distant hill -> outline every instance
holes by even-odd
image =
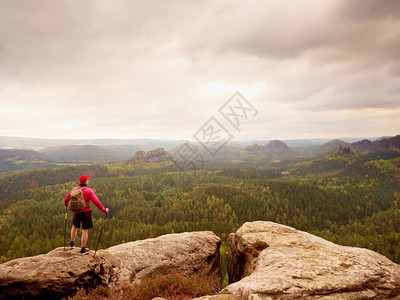
[[[308,147],[317,146],[323,143],[320,141],[311,140],[299,139],[295,139],[293,140],[283,140],[284,143],[289,147],[293,149],[293,148],[300,147]]]
[[[339,139],[336,139],[332,140],[322,145],[321,148],[326,148],[337,147],[343,144],[349,144],[344,141]]]
[[[229,160],[234,159],[241,156],[243,152],[243,148],[230,142],[222,147],[211,147],[211,146],[206,149],[205,147],[198,143],[183,143],[174,148],[169,151],[173,156],[178,156],[181,151],[185,149],[185,146],[189,147],[194,153],[202,155],[205,158],[212,160]],[[215,156],[211,156],[210,152],[215,153]]]
[[[365,139],[352,143],[351,144],[344,141],[336,139],[315,148],[315,149],[319,148],[315,155],[318,157],[322,157],[333,153],[338,150],[340,145],[345,145],[349,146],[352,152],[357,153],[367,153],[375,151],[400,151],[400,135],[392,137],[379,139],[373,142],[371,140]]]
[[[391,136],[383,136],[378,138],[377,138],[372,141],[376,142],[374,141],[379,141],[385,139],[391,138]]]
[[[27,168],[37,168],[57,166],[57,164],[86,163],[102,163],[120,161],[132,156],[138,149],[136,146],[130,145],[111,145],[102,147],[90,145],[68,145],[66,146],[59,146],[46,148],[38,151],[22,149],[0,149],[0,173],[9,171],[26,169]]]
[[[63,163],[94,163],[99,162],[103,163],[117,161],[122,159],[121,155],[117,152],[113,150],[91,145],[71,145],[67,146],[61,146],[46,148],[39,151],[54,162]]]
[[[288,151],[289,149],[288,145],[285,143],[279,140],[272,140],[267,144],[263,147],[268,151],[275,152]]]
[[[342,140],[338,139],[334,139],[327,142],[321,145],[309,147],[301,147],[295,148],[295,150],[305,156],[312,155],[318,158],[326,156],[331,154],[337,151],[338,150],[340,145],[348,145],[350,144]]]
[[[399,151],[400,153],[400,135],[399,135],[392,137],[383,139],[378,141],[378,150],[385,151],[390,151],[388,150],[395,151]]]
[[[132,140],[103,139],[105,140],[91,140],[100,143],[112,143],[107,145],[61,145],[44,148],[38,151],[23,149],[0,149],[0,172],[25,169],[25,168],[54,166],[54,164],[105,163],[123,161],[134,164],[150,162],[155,163],[166,161],[171,155],[175,155],[184,144],[177,141],[142,139]],[[209,161],[225,163],[233,162],[237,164],[244,163],[250,163],[254,165],[274,163],[281,160],[286,161],[296,159],[323,158],[338,151],[341,145],[345,145],[350,148],[349,152],[366,154],[371,153],[372,157],[391,157],[397,155],[389,152],[400,152],[400,135],[392,137],[379,139],[375,141],[364,139],[352,143],[339,139],[331,140],[321,145],[317,145],[292,148],[282,140],[273,140],[263,144],[254,143],[246,146],[243,142],[229,143],[221,148],[211,147],[207,149],[198,143],[189,143],[190,147],[197,153],[202,155],[205,161]],[[30,144],[34,140],[37,146],[56,141],[82,142],[84,140],[47,140],[4,137],[0,137],[0,143],[10,145],[14,143]],[[304,140],[298,139],[290,143],[297,145],[308,145],[317,143],[316,139]],[[128,142],[136,141],[143,144],[113,144],[121,141]],[[157,146],[162,142],[170,148]]]
[[[16,137],[0,136],[0,148],[24,148],[39,149],[59,146],[80,145],[93,145],[98,146],[121,145],[130,145],[146,151],[153,149],[157,147],[162,147],[166,149],[171,149],[184,142],[184,140],[149,139],[43,139],[24,137]]]
[[[50,162],[49,158],[45,155],[36,151],[32,150],[14,149],[0,149],[0,173],[9,171],[26,169],[27,168],[33,168],[48,167]]]
[[[258,156],[263,157],[270,160],[292,158],[298,156],[298,153],[290,148],[289,148],[287,144],[279,140],[273,140],[268,143],[264,145],[260,145],[256,144],[249,146],[245,148],[246,153]]]
[[[112,146],[110,145],[122,146],[126,145],[133,146],[139,149],[146,151],[160,147],[164,148],[167,152],[181,144],[188,142],[184,140],[150,139],[143,138],[133,139],[46,139],[23,137],[18,137],[0,136],[0,148],[30,148],[36,150],[51,147],[73,145]],[[328,138],[311,138],[309,139],[287,139],[281,140],[291,148],[317,146],[332,140]],[[254,144],[264,145],[270,142],[270,140],[261,140],[242,141],[233,140],[226,145],[242,148]],[[348,143],[356,142],[364,138],[345,138],[338,138]],[[375,141],[375,138],[369,138],[370,140]],[[382,137],[377,140],[383,139],[388,137]]]
[[[357,153],[360,153],[371,152],[373,148],[372,143],[370,140],[366,139],[359,141],[351,144],[351,150]]]
[[[236,145],[226,145],[220,148],[216,147],[209,147],[210,152],[215,154],[213,157],[206,148],[201,145],[188,143],[192,150],[202,155],[206,159],[212,161],[228,162],[231,161],[262,161],[291,158],[299,156],[297,155],[299,154],[287,146],[284,142],[277,140],[273,140],[264,145],[254,144],[247,146],[243,148]],[[179,150],[185,145],[182,144],[170,151],[173,156],[179,155]]]
[[[121,160],[131,157],[135,152],[141,149],[140,146],[134,145],[107,145],[105,146],[100,146],[101,148],[110,150],[117,153]]]
[[[45,155],[39,152],[33,150],[13,149],[0,149],[0,161],[25,161],[34,162],[47,161],[48,159]]]
[[[246,151],[249,153],[262,153],[264,149],[264,147],[263,146],[256,143],[252,145],[246,147],[245,150]]]

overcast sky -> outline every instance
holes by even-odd
[[[196,1],[110,1],[0,0],[0,135],[52,138],[157,138],[193,140],[193,134],[213,115],[238,140],[328,137],[369,137],[400,134],[400,0],[345,0],[241,1],[224,0]],[[242,124],[239,132],[219,114],[218,110],[236,91],[240,92],[258,112]]]

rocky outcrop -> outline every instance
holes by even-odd
[[[168,152],[166,152],[163,148],[159,147],[159,148],[147,152],[145,157],[147,162],[157,162],[166,161],[170,159]]]
[[[109,285],[114,274],[114,269],[118,267],[118,261],[114,258],[106,251],[100,251],[96,254],[96,258],[91,255],[79,255],[80,248],[64,251],[64,247],[60,247],[46,254],[18,259],[13,260],[0,265],[0,299],[31,299],[37,297],[44,299],[60,299],[66,296],[75,294],[78,288],[92,288],[99,285]]]
[[[230,250],[228,254],[228,270],[231,284],[222,291],[222,293],[240,294],[246,299],[370,299],[388,299],[400,296],[400,266],[381,255],[366,249],[341,246],[305,232],[286,226],[270,222],[259,221],[244,224],[237,232],[229,236]]]
[[[339,146],[338,149],[339,152],[344,154],[348,154],[351,153],[351,149],[349,145],[348,145],[343,144]]]
[[[155,149],[154,149],[146,153],[142,150],[139,150],[135,152],[134,156],[130,158],[125,160],[125,164],[142,165],[140,164],[151,163],[155,163],[168,162],[172,159],[169,153],[162,148],[160,147]]]
[[[219,260],[219,247],[221,242],[219,237],[209,230],[208,232],[188,232],[177,234],[170,234],[151,239],[142,240],[123,244],[111,247],[107,249],[110,253],[121,261],[121,267],[116,270],[118,277],[116,281],[117,284],[124,284],[133,282],[137,282],[146,277],[167,274],[171,272],[177,272],[182,275],[189,276],[194,274],[207,275],[214,275],[221,279]]]
[[[64,251],[63,247],[57,248],[49,253],[31,257],[16,259],[0,265],[0,299],[58,299],[75,294],[78,288],[90,289],[100,285],[109,286],[118,286],[131,282],[137,282],[146,277],[167,274],[171,272],[189,276],[195,273],[202,275],[215,275],[220,282],[219,250],[220,240],[214,233],[207,231],[164,235],[160,237],[117,245],[105,250],[99,250],[94,258],[93,251],[86,255],[79,255],[79,248]]]
[[[270,222],[259,221],[244,224],[237,232],[229,236],[230,250],[228,254],[228,268],[231,284],[218,295],[200,297],[195,300],[228,300],[319,299],[400,299],[400,267],[383,256],[367,249],[340,246],[308,233],[286,226]],[[0,265],[0,299],[58,299],[75,294],[78,288],[89,289],[99,285],[120,286],[129,283],[136,283],[145,278],[164,274],[177,273],[187,276],[198,274],[206,276],[213,275],[220,279],[219,254],[220,239],[211,231],[163,235],[156,238],[122,244],[99,251],[95,258],[92,254],[83,256],[78,254],[79,248],[65,251],[60,247],[46,254],[13,260]]]

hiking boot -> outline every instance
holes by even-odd
[[[90,249],[88,248],[82,247],[80,251],[81,256],[82,255],[85,255],[89,253]]]
[[[72,250],[74,247],[74,243],[72,240],[70,243],[70,249]]]

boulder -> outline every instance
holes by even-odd
[[[398,297],[400,293],[400,266],[392,262],[384,256],[367,249],[341,246],[305,232],[297,230],[291,227],[264,221],[245,223],[236,233],[230,234],[229,239],[230,249],[227,257],[228,263],[228,271],[231,284],[220,293],[238,294],[248,299],[386,299]]]
[[[87,255],[79,255],[80,248],[64,251],[63,247],[57,248],[47,254],[17,259],[0,264],[0,299],[59,299],[69,296],[74,295],[79,288],[90,289],[99,286],[117,286],[132,282],[139,282],[142,278],[177,272],[182,275],[187,276],[197,274],[206,276],[211,275],[216,276],[217,280],[221,283],[221,275],[219,261],[219,255],[220,239],[212,232],[206,231],[164,235],[156,238],[127,243],[111,247],[107,250],[99,250],[94,258],[92,251]]]
[[[220,238],[210,231],[204,231],[202,232],[189,232],[165,235],[155,238],[126,243],[108,248],[109,252],[121,261],[121,267],[116,269],[117,277],[116,284],[120,285],[128,283],[139,282],[143,278],[176,272],[185,276],[190,276],[196,273],[202,275],[215,275],[220,281],[221,275],[219,257]]]
[[[108,285],[111,281],[114,272],[114,268],[118,268],[119,262],[106,251],[98,251],[95,258],[92,251],[87,255],[79,255],[80,248],[64,251],[63,247],[55,249],[48,253],[36,256],[17,259],[1,264],[0,265],[0,299],[31,299],[35,298],[46,299],[60,299],[67,296],[75,294],[78,288],[93,288],[99,285]]]

